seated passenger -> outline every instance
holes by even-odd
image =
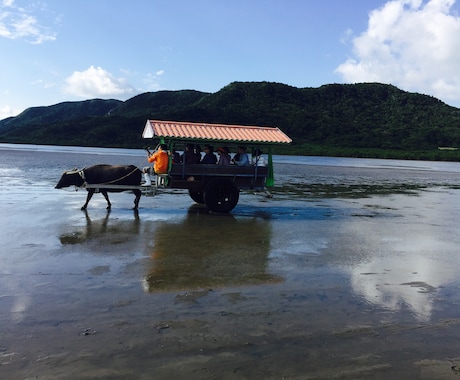
[[[219,147],[217,150],[219,156],[218,165],[226,166],[231,164],[231,160],[230,151],[228,147]]]
[[[204,146],[204,150],[205,154],[201,161],[201,164],[216,164],[217,162],[217,158],[215,154],[212,152],[214,151],[213,147],[207,144],[207,145]]]
[[[201,154],[202,150],[199,144],[196,144],[194,148],[194,152],[196,159],[196,164],[199,164],[201,160]]]
[[[263,153],[259,148],[255,149],[253,159],[253,165],[256,166],[266,166],[266,162],[264,157],[262,155]]]
[[[180,163],[182,162],[182,158],[180,154],[173,148],[171,152],[172,162],[175,163]]]
[[[239,146],[238,149],[238,157],[235,155],[234,161],[236,165],[241,166],[247,166],[250,164],[248,155],[246,152],[246,147],[244,146]]]
[[[149,153],[147,159],[149,163],[153,163],[153,174],[164,174],[168,173],[169,159],[168,150],[168,146],[165,144],[161,144],[158,150],[151,154]],[[150,166],[143,169],[145,181],[144,186],[151,186],[150,171]]]
[[[182,160],[185,164],[186,165],[190,165],[198,163],[199,161],[197,163],[197,157],[194,151],[194,145],[192,144],[187,144],[185,148],[184,154],[182,156]]]

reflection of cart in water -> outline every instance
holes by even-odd
[[[208,213],[204,207],[196,206],[190,209],[185,219],[179,223],[165,223],[159,226],[154,233],[154,243],[151,254],[152,264],[144,280],[145,289],[150,292],[198,289],[225,286],[255,285],[278,282],[282,279],[268,272],[268,257],[270,249],[271,231],[271,225],[269,221],[253,218],[237,219],[231,216],[221,218]]]
[[[181,163],[170,164],[168,175],[158,176],[154,186],[166,188],[187,189],[192,199],[198,203],[205,204],[210,210],[218,212],[230,212],[238,203],[240,189],[263,190],[274,185],[273,173],[272,152],[271,147],[275,144],[289,144],[292,140],[280,130],[272,127],[243,126],[197,123],[148,120],[145,126],[142,136],[147,139],[156,138],[162,143],[167,143],[172,148],[185,150],[185,145],[192,143],[206,143],[224,145],[234,149],[239,145],[248,145],[253,148],[258,147],[267,147],[268,158],[266,166],[253,165],[245,166],[232,165],[224,166],[209,164],[186,164],[185,160]]]

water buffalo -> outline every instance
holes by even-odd
[[[94,185],[113,185],[140,186],[141,182],[142,173],[140,169],[132,165],[112,165],[100,164],[79,170],[65,171],[55,188],[59,189],[64,187],[75,186],[80,187],[85,184]],[[87,188],[88,193],[86,202],[81,209],[85,210],[94,193],[98,190],[102,193],[107,202],[107,209],[111,209],[111,205],[107,192],[115,192],[128,191],[126,189],[101,188]],[[137,209],[142,194],[140,189],[132,189],[131,191],[135,194],[134,209]]]

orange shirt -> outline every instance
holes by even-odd
[[[160,149],[156,152],[147,158],[149,163],[154,163],[154,172],[158,174],[166,174],[168,171],[169,162],[169,158],[168,153]]]

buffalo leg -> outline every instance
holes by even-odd
[[[86,190],[88,191],[86,202],[81,208],[81,210],[86,210],[89,202],[91,199],[95,191],[94,189],[90,189]]]
[[[141,190],[133,190],[133,192],[135,195],[134,205],[134,210],[137,210],[138,208],[139,202],[142,194]]]
[[[108,195],[107,191],[101,190],[102,195],[103,195],[107,202],[107,208],[108,210],[111,209],[111,205]]]

